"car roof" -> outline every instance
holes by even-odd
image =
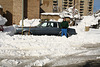
[[[50,23],[50,22],[57,23],[61,23],[57,21],[44,21]]]

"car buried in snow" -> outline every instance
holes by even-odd
[[[14,34],[22,34],[22,28],[23,30],[23,34],[26,35],[30,35],[28,34],[35,35],[61,35],[61,31],[60,26],[61,22],[50,21],[46,21],[41,23],[37,26],[33,27],[22,27],[24,28],[20,27],[17,27],[16,29],[16,33]],[[73,35],[71,34],[76,34],[76,33],[75,29],[69,28],[68,29],[68,36]]]

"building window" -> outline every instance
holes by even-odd
[[[89,7],[89,9],[92,9],[92,7]]]
[[[53,12],[58,12],[58,0],[53,0]]]
[[[72,2],[69,2],[69,4],[72,4]]]
[[[83,11],[85,9],[80,9],[80,11]]]
[[[83,16],[83,14],[80,14],[80,16]]]
[[[80,6],[80,8],[84,8],[84,6]]]
[[[92,6],[92,4],[89,4],[89,6]]]
[[[72,7],[72,5],[69,5],[69,7]]]
[[[62,2],[63,6],[62,4],[62,9],[66,9],[68,5],[68,0],[63,0],[63,4]]]
[[[80,3],[84,3],[84,1],[80,1]]]
[[[71,1],[73,0],[68,0]]]
[[[80,5],[84,5],[84,3],[80,3]]]

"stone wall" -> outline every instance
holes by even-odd
[[[0,4],[3,8],[3,16],[7,18],[8,22],[7,21],[6,25],[19,24],[19,23],[22,18],[22,0],[0,0]],[[40,0],[24,0],[24,18],[32,19],[35,18],[37,19],[40,18]]]

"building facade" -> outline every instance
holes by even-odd
[[[24,18],[32,19],[35,18],[33,19],[37,18],[35,19],[41,18],[41,13],[49,13],[47,12],[52,13],[57,13],[62,11],[67,8],[71,7],[75,7],[79,11],[81,16],[91,15],[93,12],[93,10],[94,0],[23,0],[24,2]],[[0,12],[1,13],[2,13],[3,16],[7,18],[8,22],[7,21],[6,25],[19,24],[19,23],[22,18],[22,0],[0,0],[0,4],[3,8],[3,10],[1,9],[0,11],[2,11],[4,12]]]
[[[93,13],[93,10],[94,0],[42,0],[41,8],[43,12],[55,12],[53,13],[58,12],[60,12],[65,9],[71,7],[76,7],[74,8],[78,9],[78,11],[79,11],[81,16],[84,16],[89,15]]]
[[[22,0],[0,0],[0,4],[3,8],[3,16],[7,18],[8,22],[7,21],[6,25],[19,24],[19,23],[22,18]],[[24,14],[24,18],[32,19],[33,18],[40,18],[40,0],[23,0],[24,2],[24,12],[23,10]]]
[[[81,16],[85,16],[93,14],[93,10],[94,0],[76,0],[75,3],[78,4],[74,7],[79,10]]]

